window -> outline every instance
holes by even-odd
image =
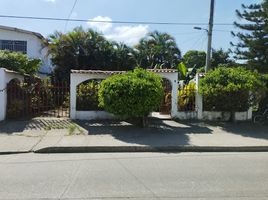
[[[3,50],[8,50],[17,52],[21,52],[25,54],[27,53],[27,41],[11,40],[0,40],[0,49]]]

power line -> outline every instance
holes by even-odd
[[[70,18],[72,14],[78,0],[75,0],[72,7],[67,19],[68,19],[65,24],[64,31],[65,32]]]
[[[78,19],[64,18],[44,17],[25,16],[7,15],[0,15],[0,18],[20,19],[37,20],[59,21],[65,21],[80,22],[84,22],[103,23],[122,24],[135,24],[154,25],[164,25],[185,26],[189,26],[200,25],[200,26],[204,25],[208,25],[207,23],[193,22],[164,22],[144,21],[104,21],[100,20],[82,19]],[[233,26],[233,23],[214,23],[214,25],[219,26]]]

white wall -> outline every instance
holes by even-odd
[[[17,80],[21,81],[25,78],[23,76],[17,73],[11,72],[7,70],[4,68],[0,68],[0,121],[1,121],[5,120],[6,116],[7,102],[7,92],[6,88],[8,83],[13,79],[19,79]]]
[[[106,112],[100,111],[77,111],[76,108],[76,86],[85,81],[91,79],[105,79],[111,75],[101,74],[97,74],[77,73],[71,73],[70,90],[70,115],[71,119],[109,119],[114,117],[110,114]],[[171,116],[176,118],[177,114],[177,102],[178,82],[178,74],[177,72],[173,73],[157,72],[157,74],[164,78],[168,79],[171,82],[172,86],[172,101]]]
[[[52,68],[52,65],[50,60],[47,56],[47,48],[43,48],[42,44],[42,40],[35,35],[33,34],[29,34],[15,31],[0,29],[0,39],[3,40],[16,40],[27,41],[27,56],[30,58],[34,58],[41,59],[42,63],[42,65],[40,69],[41,72],[50,72]]]

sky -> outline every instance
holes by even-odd
[[[11,15],[43,17],[68,18],[68,16],[73,19],[86,19],[102,21],[138,21],[198,23],[208,23],[210,0],[78,0],[71,14],[75,0],[0,0],[0,15]],[[20,19],[14,19],[0,18],[0,25],[15,27],[41,33],[45,37],[56,31],[67,32],[77,26],[81,26],[85,28],[92,28],[104,34],[107,39],[123,42],[131,46],[135,45],[141,38],[145,36],[148,32],[156,30],[169,33],[175,38],[178,46],[183,54],[189,50],[206,50],[207,37],[206,31],[193,29],[194,25],[183,26],[165,25],[127,24],[93,23],[95,22],[77,22],[51,21]],[[232,23],[239,20],[234,11],[241,8],[241,4],[259,3],[262,0],[215,0],[215,6],[214,23]],[[215,25],[213,33],[212,48],[217,49],[222,48],[226,50],[230,47],[230,41],[236,42],[236,38],[231,36],[230,31],[240,31],[232,25]],[[205,24],[202,28],[208,28]]]

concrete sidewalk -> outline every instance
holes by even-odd
[[[151,120],[149,128],[142,128],[136,127],[129,123],[124,121],[77,121],[73,122],[67,119],[37,118],[30,121],[8,121],[0,124],[0,153],[13,153],[34,152],[47,153],[80,152],[131,152],[138,151],[142,152],[163,151],[268,151],[268,126],[261,126],[250,123],[215,123],[193,122],[178,122],[170,120]]]

